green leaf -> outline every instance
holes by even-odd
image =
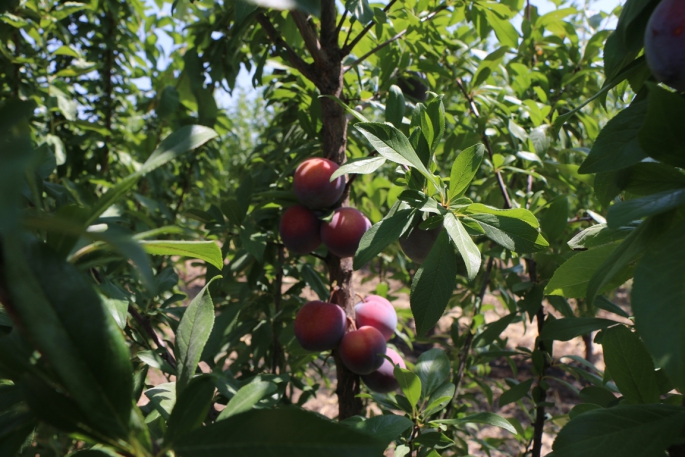
[[[442,315],[457,283],[457,256],[449,241],[447,233],[443,231],[438,237],[428,256],[415,275],[412,283],[410,301],[412,312],[415,320],[417,335],[424,335],[431,327],[435,325]]]
[[[386,122],[393,124],[397,129],[401,128],[405,110],[405,99],[401,89],[395,85],[391,85],[389,91],[386,103],[385,118]]]
[[[538,251],[548,246],[547,242],[535,227],[531,226],[528,222],[517,218],[509,217],[505,214],[497,214],[477,213],[469,215],[469,218],[477,222],[489,238],[507,249],[519,253],[529,253]]]
[[[395,364],[393,373],[403,393],[414,410],[421,397],[422,387],[422,383],[420,377],[414,373]]]
[[[348,424],[353,428],[371,436],[375,437],[382,442],[390,442],[395,440],[405,431],[413,426],[413,422],[407,417],[396,415],[388,414],[386,415],[376,416],[360,421]]]
[[[685,387],[685,316],[682,312],[685,308],[685,292],[682,274],[685,269],[685,232],[678,223],[658,241],[650,245],[636,270],[632,290],[631,300],[637,329],[651,355],[654,357],[656,364],[664,370],[672,382],[682,391]]]
[[[608,77],[601,89],[593,96],[584,100],[581,104],[572,110],[557,117],[554,121],[552,128],[554,135],[557,135],[562,126],[571,118],[577,114],[581,109],[593,101],[605,95],[610,90],[619,84],[627,78],[645,69],[646,63],[643,55],[626,66],[621,68],[615,76]],[[609,54],[608,50],[605,50],[605,57]]]
[[[201,426],[205,420],[212,404],[215,389],[214,380],[211,375],[203,375],[192,379],[177,399],[174,405],[168,420],[165,435],[165,443],[174,442],[187,433]]]
[[[547,240],[554,241],[563,233],[567,226],[568,221],[569,205],[567,197],[562,196],[553,200],[551,204],[544,213],[544,214],[541,220],[541,227],[546,236]]]
[[[485,151],[484,145],[479,143],[460,152],[453,164],[450,175],[450,181],[448,199],[451,201],[464,195],[482,163]]]
[[[89,226],[113,204],[134,186],[140,177],[158,168],[188,151],[196,149],[217,136],[215,131],[206,127],[193,125],[183,127],[163,140],[159,146],[138,171],[125,178],[107,191],[97,202],[91,210],[89,215],[83,226]]]
[[[374,258],[388,245],[398,240],[400,236],[411,221],[411,216],[414,211],[410,209],[404,209],[396,212],[386,217],[366,231],[360,240],[358,248],[354,258],[354,269],[362,268],[365,264]]]
[[[223,457],[229,455],[233,457],[278,456],[320,457],[324,455],[328,457],[376,457],[382,454],[388,443],[346,426],[328,420],[309,412],[293,408],[283,408],[270,410],[252,410],[215,423],[197,430],[185,436],[173,447],[178,457]]]
[[[441,449],[452,446],[454,445],[454,441],[441,432],[435,431],[423,431],[414,439],[413,443],[418,446],[424,447]],[[440,454],[434,450],[426,457],[440,457]]]
[[[677,442],[685,425],[685,410],[679,406],[667,405],[620,405],[610,408],[593,410],[583,413],[568,423],[559,433],[553,445],[554,457],[623,457],[627,456],[654,457],[662,456],[670,445]]]
[[[402,165],[410,166],[415,168],[434,185],[437,190],[441,192],[442,188],[433,175],[426,167],[417,155],[407,137],[399,130],[392,125],[376,123],[357,123],[354,127],[358,129],[378,152],[382,156],[393,162]]]
[[[500,19],[496,14],[491,11],[486,9],[487,10],[483,10],[487,18],[488,23],[493,27],[498,40],[502,45],[514,48],[518,48],[518,43],[519,35],[516,29],[508,19]]]
[[[498,404],[500,408],[507,404],[518,401],[528,394],[533,383],[533,379],[532,378],[517,384],[501,394]]]
[[[175,382],[171,383],[162,383],[144,392],[146,396],[150,400],[150,404],[165,420],[169,420],[176,402],[176,389]]]
[[[611,320],[591,317],[578,317],[574,318],[569,318],[550,320],[546,321],[542,332],[539,339],[546,340],[567,341],[579,336],[598,330],[606,328],[617,323]]]
[[[649,91],[647,115],[638,135],[639,142],[645,152],[656,160],[681,168],[685,167],[685,145],[682,140],[682,131],[679,123],[673,120],[685,118],[685,101],[683,97],[651,83],[647,83]]]
[[[513,321],[517,317],[517,313],[511,313],[487,325],[484,331],[476,336],[473,341],[474,347],[482,347],[491,344]]]
[[[349,106],[337,97],[330,95],[320,95],[319,98],[327,98],[332,100],[345,109],[346,112],[354,117],[361,122],[370,122],[362,114]],[[272,0],[277,1],[279,0]]]
[[[349,160],[335,171],[331,176],[330,180],[332,181],[341,176],[348,174],[369,174],[374,172],[384,164],[387,159],[381,156],[382,157],[366,157]]]
[[[414,372],[420,378],[422,390],[421,396],[422,400],[432,395],[435,390],[449,380],[451,367],[450,360],[442,349],[433,348],[420,355],[415,365]]]
[[[624,326],[621,325],[603,330],[602,345],[606,367],[611,376],[624,397],[632,403],[658,403],[660,396],[654,365],[652,359],[639,337]]]
[[[606,226],[606,224],[597,224],[581,231],[572,238],[567,244],[572,249],[588,249],[622,240],[630,234],[634,228],[632,227],[621,227],[617,229],[611,229]]]
[[[217,421],[226,419],[233,416],[250,410],[262,399],[274,393],[277,389],[277,385],[269,381],[258,381],[252,382],[240,388],[229,402],[224,410],[217,416]]]
[[[567,298],[581,298],[586,296],[588,292],[588,286],[592,278],[600,269],[603,264],[619,246],[617,243],[612,243],[574,254],[555,271],[544,291],[545,295],[560,295]],[[632,276],[632,268],[620,270],[613,280],[602,286],[600,293],[618,287]]]
[[[625,201],[612,205],[608,210],[607,220],[609,228],[616,229],[637,219],[662,213],[673,209],[685,204],[685,189],[679,189],[657,193],[644,197]]]
[[[497,414],[488,412],[482,412],[455,419],[448,419],[431,421],[431,423],[450,425],[457,425],[471,423],[477,423],[495,426],[506,430],[515,435],[517,434],[516,429],[511,424],[511,423]]]
[[[223,269],[223,258],[220,247],[213,241],[178,241],[154,240],[152,241],[142,241],[140,242],[147,253],[155,255],[163,255],[167,256],[174,255],[204,260],[219,269]]]
[[[532,212],[524,208],[504,209],[498,209],[478,203],[474,203],[469,205],[465,210],[465,213],[472,216],[480,213],[489,214],[515,219],[518,219],[537,229],[540,226],[538,220]]]
[[[310,264],[303,264],[300,271],[302,278],[306,283],[318,296],[322,301],[327,301],[329,297],[330,293],[326,284],[317,271],[312,268]]]
[[[659,233],[660,227],[659,221],[649,219],[638,226],[615,250],[613,250],[610,254],[598,268],[590,280],[587,286],[587,294],[586,298],[589,304],[593,304],[595,296],[619,286],[632,276],[635,259],[642,255],[651,239]]]
[[[42,358],[47,361],[62,387],[79,406],[88,419],[91,428],[102,431],[107,437],[126,439],[128,435],[132,403],[133,377],[128,347],[122,333],[92,287],[75,268],[56,255],[43,244],[35,243],[26,250],[20,239],[9,237],[3,238],[4,262],[13,267],[4,270],[5,277],[0,279],[3,286],[11,295],[16,314]]]
[[[627,109],[622,110],[602,129],[589,154],[582,164],[578,171],[580,174],[614,171],[639,163],[647,157],[638,140],[638,133],[645,119],[647,111],[647,101],[642,101],[631,104]]]
[[[214,276],[192,301],[183,314],[176,333],[176,345],[175,349],[178,375],[176,386],[179,395],[194,375],[204,347],[208,340],[214,323],[214,305],[208,290],[210,284],[222,276]]]
[[[446,213],[444,220],[444,226],[450,238],[455,244],[465,263],[469,280],[474,280],[479,271],[482,261],[481,254],[478,248],[462,224],[460,220],[455,217],[453,213]]]

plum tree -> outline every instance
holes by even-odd
[[[428,97],[427,90],[428,92],[428,87],[425,82],[424,76],[417,72],[408,72],[406,76],[398,78],[397,84],[402,90],[403,94],[411,98],[424,103]]]
[[[393,306],[386,300],[387,304],[383,303],[382,298],[377,297],[382,300],[373,299],[359,303],[355,307],[356,322],[358,327],[367,326],[373,327],[380,331],[386,341],[390,340],[394,335],[397,325],[397,315]]]
[[[283,243],[290,252],[297,254],[307,254],[313,251],[321,244],[320,231],[321,223],[313,211],[301,205],[294,205],[286,210],[282,215],[279,226],[279,230]]]
[[[361,375],[367,375],[377,370],[382,366],[384,359],[383,354],[385,354],[387,348],[385,339],[379,330],[370,326],[364,326],[356,330],[346,333],[342,339],[339,346],[339,354],[342,361],[347,368],[354,373]]]
[[[333,349],[338,345],[345,335],[347,321],[344,311],[338,306],[331,303],[319,301],[311,301],[302,306],[296,316],[294,323],[294,332],[297,340],[303,348],[312,351],[321,351]]]
[[[353,257],[365,232],[371,227],[370,221],[358,209],[347,207],[343,207],[335,210],[330,222],[324,222],[321,227],[321,239],[326,246],[331,252],[340,257]]]
[[[340,167],[334,162],[324,158],[311,158],[302,162],[297,168],[294,175],[293,182],[294,193],[302,204],[312,209],[321,209],[333,206],[340,198],[344,192],[345,182],[341,176],[330,182],[331,175]]]
[[[655,9],[649,20],[645,34],[645,54],[648,65],[655,78],[679,91],[685,91],[685,0],[663,0]]]
[[[404,253],[413,261],[420,264],[424,262],[438,237],[442,228],[441,226],[430,230],[421,230],[418,226],[413,228],[411,234],[405,238],[399,238],[400,245]]]
[[[393,372],[395,365],[399,365],[402,368],[406,368],[406,364],[400,355],[394,350],[387,347],[385,355],[391,359],[392,363],[386,359],[383,362],[383,363],[379,369],[367,375],[363,375],[361,378],[365,385],[371,390],[380,393],[386,393],[391,392],[399,388],[399,384],[396,379]]]

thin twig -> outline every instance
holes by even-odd
[[[316,73],[312,65],[306,62],[288,45],[275,28],[267,16],[262,13],[260,13],[255,16],[257,21],[261,26],[271,41],[277,46],[285,50],[288,56],[288,60],[292,66],[302,73],[307,79],[314,81],[316,77]]]
[[[351,43],[347,44],[347,39],[343,47],[343,56],[349,55],[358,42],[365,36],[376,23],[373,19],[370,23],[365,26],[362,30],[354,39]],[[391,7],[395,4],[397,0],[391,0],[383,9],[384,13],[389,11]],[[349,32],[348,37],[349,39]]]
[[[380,44],[344,68],[343,72],[346,72],[358,65],[371,55],[395,41],[396,41],[408,32],[408,28],[397,34],[393,37]],[[427,22],[433,19],[442,10],[446,9],[446,5],[443,5],[422,19],[421,22]],[[350,45],[345,46],[343,50],[343,55],[348,55],[349,53],[345,53],[345,49],[349,49],[350,53],[355,44],[354,40]],[[373,22],[366,27],[369,28],[373,25]],[[363,30],[362,33],[366,33]],[[364,30],[368,31],[366,28]]]
[[[480,119],[480,115],[473,99],[467,91],[461,78],[457,78],[456,82],[462,93],[468,101],[470,109],[474,116],[478,119]],[[495,170],[496,178],[505,203],[505,208],[510,209],[513,207],[504,182],[501,173],[497,170]],[[485,145],[488,152],[491,163],[494,165],[494,153],[489,139],[484,130],[481,136],[482,140]]]
[[[458,397],[460,388],[463,378],[470,351],[475,335],[475,320],[472,320],[466,337],[459,356],[459,365],[453,382],[455,386],[455,392],[453,396],[453,400],[447,407],[442,417],[448,417],[454,402]],[[494,264],[494,257],[490,257],[487,264],[485,273],[482,281],[481,288],[477,297],[476,304],[476,309],[474,309],[474,318],[479,311],[479,307],[483,300],[488,288],[492,271]]]
[[[380,44],[366,53],[362,56],[354,61],[349,65],[344,68],[344,72],[346,72],[357,65],[362,62],[367,58],[375,53],[379,50],[387,46],[400,38],[408,32],[408,28],[397,34],[391,38]]]
[[[159,348],[163,348],[164,352],[161,356],[174,368],[176,368],[176,362],[175,360],[169,351],[167,346],[160,340],[149,321],[149,320],[144,317],[129,303],[128,311],[134,318],[143,328]]]
[[[278,256],[277,271],[274,287],[274,316],[279,315],[282,298],[283,266],[284,260],[284,249],[282,246],[277,248],[277,258]],[[277,367],[281,373],[282,372],[281,359],[281,348],[279,342],[279,333],[274,319],[272,323],[273,346],[272,363],[272,373],[277,374]]]
[[[335,34],[338,35],[339,35],[345,20],[349,12],[346,7],[345,9],[337,26],[336,25]]]

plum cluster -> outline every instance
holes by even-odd
[[[315,250],[323,242],[330,252],[340,257],[350,257],[354,256],[362,236],[371,226],[370,221],[358,209],[347,207],[337,208],[328,222],[320,221],[315,211],[325,210],[336,204],[344,192],[345,184],[342,176],[331,180],[331,176],[339,168],[337,164],[325,158],[311,158],[302,162],[295,171],[293,182],[294,192],[300,203],[287,209],[282,216],[279,227],[279,231],[284,244],[289,251],[295,254],[308,254]]]
[[[332,303],[317,301],[308,302],[297,313],[294,324],[295,337],[303,348],[315,352],[337,349],[343,363],[351,371],[360,375],[365,384],[372,390],[383,393],[391,392],[399,387],[393,373],[394,365],[407,367],[400,355],[392,349],[387,347],[386,343],[394,334],[397,324],[397,315],[391,303],[384,298],[376,295],[370,295],[355,306],[356,325],[348,332],[347,319],[342,308]],[[384,356],[389,357],[394,363],[389,362]]]

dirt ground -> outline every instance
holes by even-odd
[[[551,380],[547,401],[555,405],[547,409],[548,417],[543,438],[543,456],[550,452],[554,436],[564,423],[564,417],[579,400],[574,392],[563,384]],[[464,385],[461,392],[472,394],[474,399],[470,409],[497,413],[506,418],[515,417],[525,427],[530,426],[532,420],[515,403],[499,408],[496,402],[503,390],[495,388],[493,406],[489,404],[480,389],[471,389]],[[536,324],[520,322],[509,326],[501,336],[507,340],[507,350],[519,347],[532,348],[537,334]],[[305,408],[333,418],[337,416],[338,409],[334,383],[329,390],[322,386],[315,397],[305,403]],[[516,366],[517,377],[504,359],[499,359],[490,364],[489,378],[501,380],[512,378],[522,381],[533,377],[529,366],[522,361]],[[567,342],[555,342],[553,350],[555,362],[567,354],[586,358],[586,343],[580,337]],[[495,295],[487,294],[484,301],[486,323],[495,321],[509,313]],[[372,278],[357,274],[354,283],[355,293],[364,296],[373,294],[379,282],[378,278]],[[437,333],[449,333],[449,328],[455,318],[459,319],[461,329],[468,328],[469,318],[460,316],[460,310],[454,310],[445,314],[437,326]],[[525,455],[525,447],[512,438],[497,450],[490,450],[492,457]],[[409,295],[400,291],[405,287],[400,282],[390,280],[390,294],[398,298],[392,302],[397,309],[409,308]],[[475,434],[478,439],[495,438],[510,438],[512,434],[495,427],[484,426]],[[572,385],[579,390],[586,386],[554,365],[548,373]],[[417,348],[412,352],[396,336],[391,342],[405,350],[404,357],[413,362],[427,347]],[[600,345],[590,343],[595,365],[599,370],[605,369]],[[201,271],[187,263],[185,271],[179,272],[182,284],[187,279],[197,278]],[[153,385],[168,381],[163,375],[151,369],[147,381]],[[202,288],[198,281],[194,281],[185,291],[192,297]],[[628,307],[627,293],[619,293],[615,301],[624,308]],[[472,456],[486,455],[475,442],[468,448]],[[374,405],[368,405],[367,415],[378,415],[381,411]],[[318,299],[312,290],[305,289],[303,296],[309,299]],[[292,279],[284,278],[283,290],[287,290],[293,283]],[[545,312],[562,317],[545,302]],[[615,315],[601,312],[598,316],[619,320]],[[334,369],[330,368],[327,378],[335,381]],[[138,404],[146,404],[149,400],[143,395]],[[526,406],[531,408],[534,404],[526,398]],[[385,455],[392,456],[394,451],[390,448]],[[313,369],[312,376],[319,376]],[[206,365],[202,371],[209,371]]]

